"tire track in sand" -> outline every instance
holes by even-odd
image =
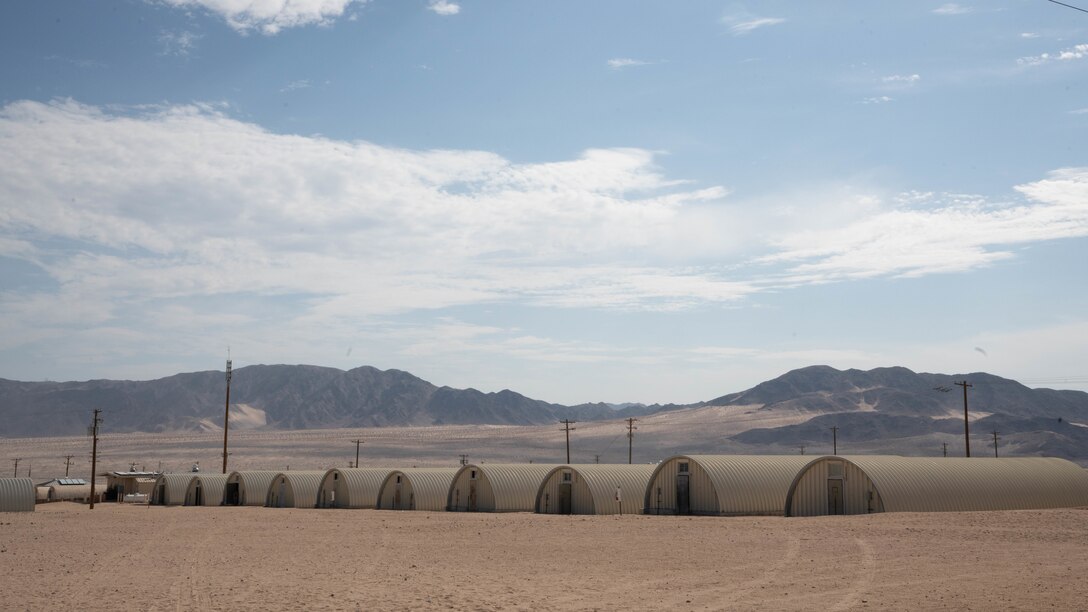
[[[857,577],[841,599],[836,604],[826,609],[830,612],[835,612],[852,609],[860,605],[873,583],[876,567],[876,557],[872,546],[866,540],[859,538],[854,538],[854,542],[859,550]]]

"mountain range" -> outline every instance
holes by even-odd
[[[308,365],[253,365],[234,370],[231,385],[231,427],[246,429],[295,429],[482,424],[541,425],[564,419],[583,421],[608,420],[719,407],[745,407],[744,414],[793,414],[788,425],[746,429],[729,437],[737,444],[786,449],[825,436],[833,426],[845,443],[963,433],[963,392],[954,382],[969,380],[968,398],[974,432],[999,431],[1009,444],[1014,436],[1023,454],[1048,454],[1074,458],[1088,456],[1088,392],[1029,388],[1015,381],[984,373],[945,375],[913,372],[903,367],[839,370],[826,366],[803,367],[743,391],[689,405],[593,404],[566,406],[528,398],[509,389],[489,394],[473,389],[441,388],[403,371],[360,367],[348,371]],[[226,382],[222,370],[180,374],[152,381],[23,382],[0,379],[0,437],[46,437],[84,434],[93,408],[105,409],[103,433],[140,432],[210,431],[221,428]]]

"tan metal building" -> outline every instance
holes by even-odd
[[[383,482],[379,492],[377,509],[441,511],[445,509],[448,492],[458,468],[407,468],[390,472]]]
[[[224,492],[228,475],[222,474],[196,474],[189,484],[185,494],[185,506],[217,506],[222,505]]]
[[[836,514],[860,514],[872,512],[925,512],[1033,509],[1088,506],[1088,474],[1076,464],[1057,458],[946,458],[883,456],[826,456],[814,459],[799,473],[789,490],[786,501],[786,516],[810,516]]]
[[[653,464],[587,464],[583,465],[564,465],[553,468],[541,483],[536,496],[534,507],[535,512],[549,514],[632,514],[641,513],[646,489],[651,477],[657,466]]]
[[[448,491],[446,509],[450,511],[515,512],[533,512],[535,505],[536,495],[542,482],[557,465],[541,464],[486,464],[470,465],[459,468]]]
[[[270,485],[274,477],[282,472],[276,471],[234,471],[228,475],[223,494],[223,505],[244,506],[264,506],[267,502],[267,496]]]
[[[791,485],[802,469],[811,462],[812,458],[797,455],[681,455],[668,458],[658,465],[645,491],[644,510],[645,514],[682,514],[735,516],[744,515],[783,515],[786,497]]]
[[[313,508],[317,505],[318,492],[321,482],[327,471],[323,470],[316,471],[296,471],[282,472],[275,475],[268,489],[266,506],[280,508]]]
[[[172,474],[162,474],[156,481],[151,494],[150,503],[154,505],[184,505],[186,497],[186,492],[195,474],[191,472]]]
[[[31,478],[0,478],[0,512],[13,512],[34,511],[36,498],[36,488]]]
[[[393,470],[389,468],[334,468],[325,473],[319,489],[317,504],[319,508],[342,508],[371,509],[377,506],[379,492],[385,479]]]
[[[86,502],[90,500],[91,486],[87,480],[80,478],[58,478],[37,486],[40,491],[43,487],[46,491],[45,501],[67,501]],[[96,502],[103,499],[103,487],[96,487]]]
[[[145,471],[113,471],[106,474],[105,500],[123,502],[126,495],[139,494],[150,496],[161,473]]]

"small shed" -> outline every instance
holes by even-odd
[[[448,492],[458,468],[408,468],[390,472],[382,483],[378,498],[378,509],[443,511],[445,508]]]
[[[280,508],[314,508],[317,503],[317,494],[326,471],[296,471],[282,472],[275,475],[267,491],[266,506]]]
[[[184,505],[186,500],[186,492],[195,474],[191,472],[172,474],[162,474],[157,480],[152,490],[150,503],[154,505]]]
[[[544,464],[469,464],[458,470],[448,491],[446,509],[450,511],[485,512],[530,512],[534,510],[537,491],[549,472],[559,466]]]
[[[36,491],[33,481],[29,478],[0,478],[0,512],[12,512],[35,511]]]
[[[376,507],[381,486],[385,479],[393,470],[389,468],[335,468],[329,470],[324,476],[319,489],[317,504],[319,508],[340,508],[371,509]]]
[[[242,506],[264,506],[267,501],[267,495],[269,487],[274,477],[281,472],[275,471],[234,471],[228,475],[223,494],[223,505]]]
[[[681,455],[668,458],[658,465],[645,492],[644,507],[646,514],[714,515],[729,516],[752,515],[783,515],[786,495],[797,474],[811,461],[811,457],[796,455]]]
[[[46,488],[46,501],[69,501],[86,502],[90,500],[91,488],[89,481],[82,478],[57,478],[38,485],[38,489]],[[102,488],[97,488],[96,493],[96,502],[102,499]]]
[[[218,506],[223,504],[223,495],[228,475],[222,474],[207,474],[199,473],[194,475],[186,490],[184,506]]]
[[[632,514],[641,513],[646,489],[650,479],[657,466],[653,464],[588,464],[584,465],[564,465],[553,468],[546,476],[538,489],[534,505],[536,513],[553,514]]]
[[[926,512],[1037,509],[1088,506],[1088,473],[1072,462],[1056,458],[942,458],[883,456],[826,456],[813,459],[796,477],[787,495],[785,508],[787,516],[808,516],[881,512]]]
[[[123,501],[126,495],[139,494],[150,496],[161,473],[159,472],[130,470],[126,472],[122,471],[114,471],[106,473],[105,501]]]

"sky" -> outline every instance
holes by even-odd
[[[229,350],[235,366],[278,363],[405,370],[441,386],[517,392],[551,402],[696,402],[739,391],[799,367],[824,364],[843,369],[903,366],[922,372],[989,372],[1039,387],[1088,389],[1088,14],[1044,0],[835,2],[356,0],[58,0],[0,4],[0,378],[23,380],[152,379],[183,372],[222,369]]]

